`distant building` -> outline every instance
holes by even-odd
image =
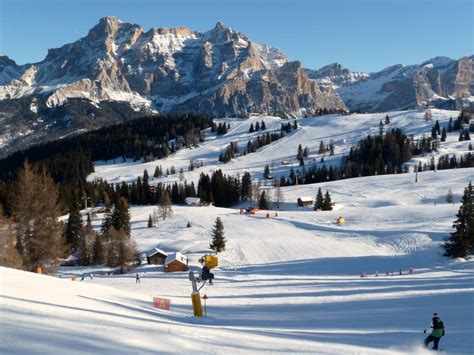
[[[313,203],[313,199],[310,197],[300,197],[297,199],[297,203],[299,207],[303,207],[312,205]]]
[[[467,118],[471,121],[474,120],[474,107],[463,107],[461,113],[464,118],[468,117]]]
[[[188,269],[188,258],[182,254],[178,252],[169,255],[166,257],[164,266],[166,272],[172,272],[187,271]]]
[[[165,260],[168,255],[167,253],[160,249],[156,248],[154,248],[154,249],[147,253],[146,258],[147,256],[147,262],[148,264],[159,265],[163,265],[165,264]]]
[[[186,198],[185,199],[185,204],[189,206],[200,206],[202,205],[200,199],[201,198],[193,197],[188,197]]]

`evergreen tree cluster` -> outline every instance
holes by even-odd
[[[318,166],[314,164],[308,168],[305,166],[302,172],[291,170],[288,178],[282,177],[280,181],[281,186],[285,186],[298,183],[299,184],[317,183],[327,181],[331,181],[354,177],[401,173],[409,171],[406,167],[402,167],[402,164],[410,160],[413,155],[430,152],[438,147],[433,139],[424,137],[415,142],[413,139],[409,139],[400,129],[393,129],[383,135],[368,136],[360,141],[355,147],[352,147],[348,155],[340,166],[331,166],[327,167],[324,163]],[[320,149],[326,146],[321,141]]]
[[[228,162],[235,157],[239,150],[237,142],[231,142],[219,156],[219,161],[223,163],[227,163]]]
[[[11,208],[8,191],[12,189],[18,173],[23,164],[27,160],[38,169],[46,171],[51,175],[55,183],[59,183],[59,196],[62,207],[68,209],[86,193],[90,196],[87,190],[95,190],[86,180],[87,175],[94,171],[92,162],[98,160],[106,160],[121,157],[125,159],[135,159],[162,158],[168,156],[176,147],[173,140],[184,136],[190,144],[193,140],[189,137],[197,134],[212,125],[212,120],[201,116],[187,115],[181,116],[150,116],[71,137],[56,141],[36,145],[0,160],[0,201],[4,206],[7,214],[11,214]]]
[[[227,134],[227,133],[230,128],[230,124],[222,123],[222,122],[217,125],[214,122],[211,127],[211,132],[216,133],[219,135],[223,135]]]
[[[197,195],[204,204],[213,204],[218,207],[229,207],[239,202],[241,198],[245,198],[248,196],[242,196],[242,183],[238,178],[226,175],[220,169],[214,172],[213,172],[211,176],[201,173],[198,184]]]
[[[465,168],[474,167],[474,155],[470,152],[465,155],[458,158],[454,155],[451,156],[447,155],[439,157],[437,165],[437,170],[442,170],[460,168]]]
[[[446,240],[444,246],[445,252],[445,256],[453,257],[453,258],[466,256],[474,253],[474,190],[471,181],[464,190],[463,196],[461,200],[461,205],[456,216],[457,217],[453,224],[454,231]]]
[[[249,140],[247,143],[246,149],[244,151],[244,155],[256,152],[256,150],[264,146],[271,144],[271,143],[284,137],[283,133],[278,131],[276,132],[271,132],[273,133],[267,132],[266,134],[259,136],[256,138]]]
[[[328,211],[333,209],[332,204],[332,202],[329,191],[328,192],[327,190],[323,197],[323,194],[321,188],[319,188],[315,199],[314,208],[312,208],[316,211]]]
[[[249,133],[254,133],[252,132],[263,130],[261,131],[266,130],[266,125],[264,121],[262,120],[260,124],[257,120],[255,127],[252,122],[249,128]]]

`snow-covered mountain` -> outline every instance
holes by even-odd
[[[395,65],[378,72],[368,74],[364,73],[355,73],[341,67],[331,71],[331,65],[309,75],[318,82],[332,83],[347,106],[352,110],[361,110],[371,112],[379,112],[391,110],[398,110],[415,108],[425,104],[431,104],[440,108],[456,109],[472,96],[474,92],[474,55],[456,60],[445,57],[437,57],[424,62],[418,65]]]
[[[255,43],[243,34],[219,23],[211,30],[201,33],[184,27],[172,29],[153,28],[146,32],[138,25],[123,22],[113,17],[105,17],[82,38],[77,41],[49,51],[45,59],[38,63],[19,66],[5,55],[0,58],[0,150],[20,149],[31,143],[43,141],[117,122],[153,111],[177,113],[190,112],[220,117],[233,116],[247,116],[251,113],[263,113],[284,116],[296,116],[312,113],[321,108],[338,109],[346,108],[333,88],[320,86],[308,78],[299,62],[291,62],[276,48]]]
[[[319,84],[325,86],[331,86],[335,88],[348,85],[366,79],[370,77],[370,73],[360,72],[353,72],[352,70],[345,68],[339,63],[332,63],[317,70],[305,69],[306,73],[308,74],[309,78],[315,80]]]
[[[311,111],[321,107],[344,109],[344,105],[334,92],[322,92],[319,87],[309,80],[298,62],[289,62],[285,56],[272,46],[256,44],[244,35],[220,23],[208,32],[200,33],[183,27],[173,29],[153,28],[146,32],[138,25],[123,22],[113,17],[106,17],[90,30],[87,36],[77,41],[49,51],[47,57],[41,62],[19,67],[5,56],[1,62],[0,99],[12,99],[35,94],[45,94],[47,107],[61,106],[70,98],[85,98],[97,103],[107,100],[126,101],[137,106],[149,106],[161,112],[196,112],[216,116],[243,115],[254,112],[295,114],[306,110]]]

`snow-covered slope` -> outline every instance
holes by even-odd
[[[247,120],[237,119],[226,119],[225,123],[230,123],[231,129],[225,136],[219,137],[212,136],[198,148],[181,150],[164,160],[143,163],[130,163],[97,162],[95,171],[88,179],[104,178],[110,182],[135,181],[138,176],[142,176],[145,168],[151,176],[157,165],[161,165],[164,171],[172,166],[178,170],[184,168],[184,180],[197,182],[201,172],[209,172],[218,168],[229,174],[235,174],[250,171],[254,179],[262,179],[265,164],[269,165],[272,175],[276,178],[282,175],[288,176],[290,168],[300,169],[296,157],[298,145],[309,148],[310,153],[305,163],[308,168],[316,161],[319,165],[322,155],[317,153],[322,139],[327,146],[332,139],[335,145],[335,156],[324,156],[325,164],[338,164],[343,155],[347,155],[351,147],[369,134],[379,134],[379,122],[385,120],[386,113],[378,114],[329,115],[297,120],[299,128],[288,136],[260,149],[255,153],[239,157],[226,164],[218,163],[218,156],[230,142],[238,142],[241,150],[246,147],[248,140],[268,132],[279,130],[282,123],[290,122],[274,117],[254,117]],[[384,129],[402,128],[407,134],[418,137],[431,135],[431,128],[437,119],[442,127],[446,126],[450,117],[457,118],[458,111],[432,110],[433,121],[427,123],[424,119],[424,112],[412,111],[389,112],[390,122]],[[458,142],[458,134],[454,132],[449,134],[446,142],[442,142],[438,153],[432,153],[435,157],[446,154],[467,153],[469,141]],[[261,121],[265,120],[267,131],[248,133],[250,125]],[[202,161],[205,167],[188,172],[189,161]],[[153,179],[151,183],[164,182],[173,182],[178,180],[178,173],[158,180]],[[427,160],[431,157],[426,157],[422,160]]]
[[[129,274],[108,277],[102,268],[62,268],[60,275],[64,278],[94,271],[95,278],[76,282],[0,268],[2,306],[0,350],[4,353],[124,353],[250,353],[401,354],[425,354],[420,345],[433,312],[439,312],[447,327],[447,336],[441,340],[441,348],[451,353],[468,354],[474,346],[471,335],[474,330],[471,312],[474,292],[474,261],[449,262],[441,257],[440,242],[449,231],[457,206],[445,203],[446,186],[452,187],[457,203],[466,181],[474,178],[474,169],[420,173],[420,182],[415,183],[412,175],[361,178],[324,184],[336,201],[337,211],[316,213],[308,209],[292,208],[297,195],[314,193],[318,186],[285,187],[285,210],[267,219],[263,213],[252,216],[239,214],[237,210],[208,207],[174,207],[175,216],[156,228],[146,229],[147,217],[153,207],[132,207],[132,236],[142,249],[157,246],[167,251],[180,250],[190,256],[192,269],[197,267],[197,258],[207,250],[210,226],[218,215],[224,222],[228,247],[220,256],[221,267],[216,270],[216,284],[203,290],[207,297],[207,318],[193,319],[190,299],[191,287],[186,273],[164,274],[159,266],[143,266]],[[154,310],[150,305],[153,295],[172,299],[171,312]],[[346,216],[346,224],[340,227],[334,223],[338,215]],[[136,284],[134,278],[136,271],[142,275],[141,284]],[[362,271],[368,273],[368,279],[360,279],[358,274]],[[414,275],[406,274],[409,266],[414,266]],[[394,276],[385,276],[385,271],[394,272]],[[185,228],[187,220],[191,222],[192,228]],[[93,223],[100,223],[98,214]]]
[[[416,183],[413,173],[357,178],[317,184],[283,187],[284,203],[279,211],[259,211],[256,215],[241,214],[238,206],[231,208],[173,206],[174,216],[147,229],[147,221],[156,206],[131,206],[132,237],[141,252],[157,247],[168,252],[180,251],[189,257],[191,270],[198,271],[198,258],[209,251],[210,231],[217,216],[221,218],[225,227],[226,250],[220,254],[214,287],[207,286],[200,292],[207,295],[207,318],[192,318],[191,287],[187,273],[164,273],[161,266],[143,265],[127,274],[107,276],[108,267],[62,267],[58,274],[62,279],[0,268],[1,328],[0,349],[1,353],[102,353],[109,354],[188,353],[251,354],[276,353],[371,354],[428,354],[420,345],[433,312],[439,312],[447,328],[446,336],[441,340],[441,348],[452,354],[470,354],[473,348],[474,259],[449,260],[442,256],[442,242],[450,232],[464,187],[474,179],[474,168],[420,172]],[[281,120],[274,117],[256,117],[249,120],[231,119],[231,130],[222,137],[212,136],[198,148],[181,150],[166,159],[148,163],[99,162],[90,178],[106,177],[110,182],[133,181],[147,168],[151,176],[155,166],[187,168],[190,160],[203,160],[205,167],[183,173],[187,181],[196,181],[200,173],[222,168],[226,173],[236,175],[248,169],[254,180],[260,179],[265,164],[272,166],[272,176],[287,174],[290,165],[282,165],[282,160],[295,160],[298,143],[311,149],[307,164],[321,157],[315,152],[321,140],[334,139],[337,155],[325,158],[328,164],[337,164],[353,143],[371,133],[377,134],[379,122],[386,114],[361,114],[344,116],[333,115],[298,120],[298,130],[254,153],[239,157],[226,165],[216,162],[220,151],[232,141],[239,141],[241,146],[260,133],[248,133],[250,124],[264,119],[268,131],[280,128]],[[434,122],[425,122],[421,111],[390,112],[390,128],[399,127],[416,136],[428,134]],[[319,187],[330,193],[335,204],[333,211],[314,212],[311,207],[298,208],[295,201],[301,196],[315,196]],[[437,154],[465,154],[469,142],[457,142],[457,134],[451,133]],[[154,295],[171,299],[171,311],[158,311],[151,307]],[[433,110],[433,118],[444,126],[455,111]],[[97,212],[92,221],[94,228],[100,229],[103,215]],[[96,277],[74,282],[69,277],[92,273]],[[454,203],[445,202],[449,189],[453,191]],[[179,177],[171,175],[160,180],[164,182],[176,181]],[[412,160],[411,164],[430,159],[430,155]],[[345,218],[345,225],[335,224],[339,215]],[[135,284],[135,273],[141,274],[141,284]],[[271,196],[275,192],[269,186],[267,191]],[[408,274],[409,266],[414,268],[414,274]],[[361,280],[360,272],[369,276]]]

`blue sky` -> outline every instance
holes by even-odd
[[[198,31],[206,31],[220,21],[245,34],[254,41],[270,44],[278,48],[293,60],[300,60],[306,68],[317,68],[336,61],[353,70],[376,71],[393,64],[414,64],[439,55],[457,58],[473,53],[474,0],[252,0],[127,0],[0,0],[0,51],[21,64],[39,61],[44,58],[48,50],[76,40],[86,35],[89,29],[96,24],[101,17],[113,15],[125,22],[137,23],[147,30],[152,27],[169,27],[186,26]]]

